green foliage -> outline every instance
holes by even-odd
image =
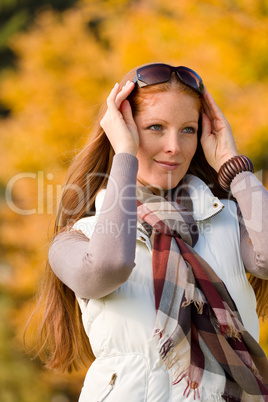
[[[9,41],[15,33],[25,29],[31,24],[37,12],[45,7],[50,7],[56,10],[63,10],[74,5],[77,0],[25,0],[21,1],[17,0],[1,0],[0,5],[0,58],[1,62],[0,69],[4,67],[13,65],[14,55],[8,49]]]
[[[19,30],[23,28],[28,20],[28,16],[26,11],[22,9],[22,11],[17,13],[10,18],[2,27],[1,29],[0,44],[0,49],[5,47],[10,37]]]

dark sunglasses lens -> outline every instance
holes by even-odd
[[[192,70],[185,67],[179,67],[178,70],[178,75],[182,82],[196,90],[201,93],[203,92],[203,84],[201,78],[202,77],[199,77],[197,73],[196,73]]]
[[[171,73],[169,66],[155,65],[153,66],[147,66],[138,70],[137,73],[138,80],[143,82],[148,85],[151,85],[168,81],[170,77]]]

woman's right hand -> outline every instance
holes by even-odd
[[[136,156],[139,144],[139,137],[137,127],[133,118],[131,107],[129,101],[125,100],[134,88],[135,84],[128,81],[120,92],[118,82],[112,90],[107,100],[107,110],[103,118],[101,119],[100,124],[107,136],[116,154],[119,153],[129,153]]]

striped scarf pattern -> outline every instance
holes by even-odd
[[[180,382],[184,377],[187,381],[187,386],[184,392],[184,397],[193,394],[194,399],[201,399],[206,377],[213,381],[213,387],[220,390],[221,397],[228,402],[247,401],[261,402],[268,401],[268,388],[264,384],[268,382],[268,362],[264,352],[256,341],[245,329],[237,309],[224,284],[205,260],[192,249],[198,240],[198,229],[192,214],[192,204],[187,189],[187,185],[182,182],[164,198],[154,194],[146,187],[137,187],[138,220],[149,237],[152,245],[152,260],[154,284],[156,316],[153,337],[157,337],[160,354],[168,369],[172,369],[173,384]]]

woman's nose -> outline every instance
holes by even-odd
[[[164,145],[165,149],[165,152],[175,154],[179,153],[180,149],[180,145],[179,136],[177,132],[170,132],[166,137],[164,140],[165,141]]]

